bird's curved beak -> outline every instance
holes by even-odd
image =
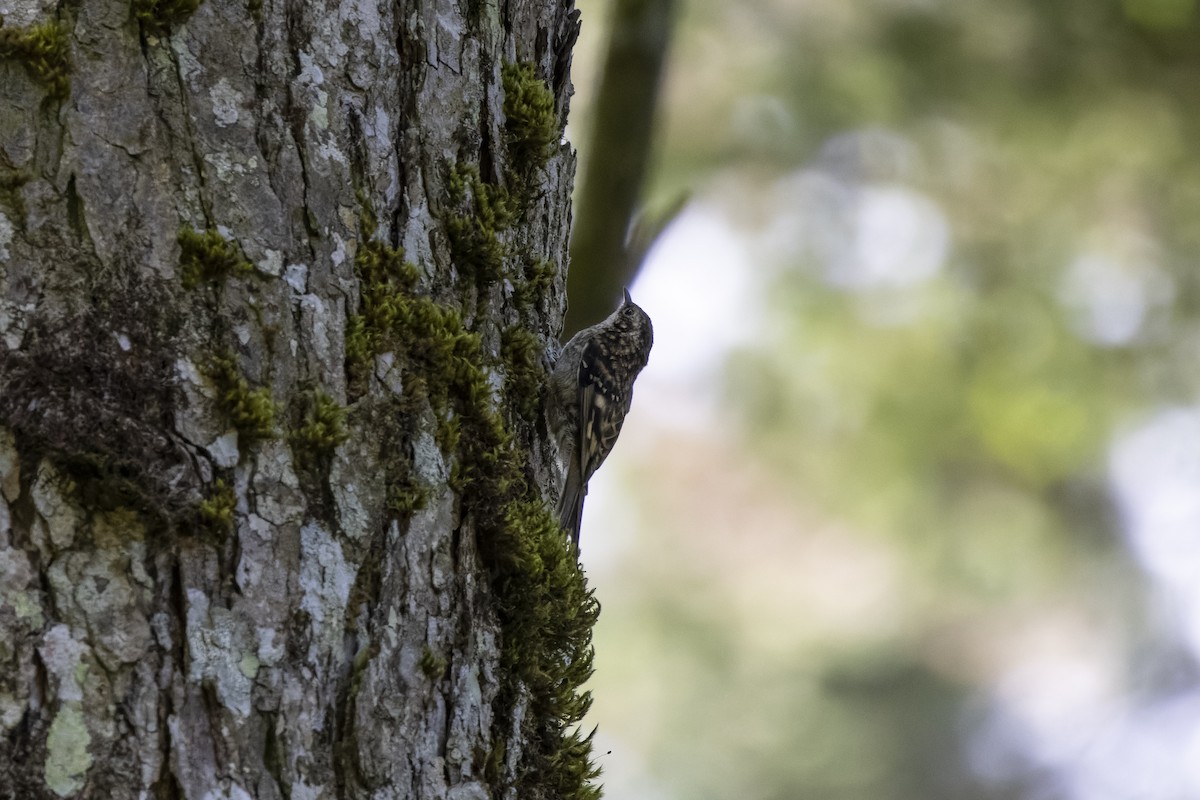
[[[624,288],[623,291],[624,298],[623,303],[626,304],[631,304],[632,300],[629,292],[627,288]]]

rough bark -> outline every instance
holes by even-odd
[[[590,796],[588,738],[572,731],[588,702],[576,687],[588,674],[595,605],[545,508],[560,473],[542,412],[543,352],[560,326],[574,156],[561,141],[577,15],[566,2],[412,0],[384,3],[271,0],[83,0],[54,5],[36,0],[5,10],[0,59],[0,798],[450,798]]]

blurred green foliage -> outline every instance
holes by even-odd
[[[1000,668],[968,666],[967,643],[1000,620],[1083,609],[1106,621],[1136,619],[1127,603],[1138,591],[1106,484],[1107,449],[1121,427],[1163,406],[1194,403],[1200,386],[1200,272],[1195,266],[1200,236],[1200,10],[1194,0],[1032,0],[693,1],[686,5],[666,95],[666,135],[654,195],[668,198],[683,185],[719,185],[710,197],[760,250],[770,307],[766,336],[729,359],[726,405],[750,455],[778,479],[780,495],[873,540],[898,561],[900,623],[888,637],[846,631],[813,644],[764,648],[746,644],[737,619],[722,619],[721,557],[707,565],[676,553],[639,553],[637,612],[613,612],[623,640],[671,676],[643,688],[659,738],[652,746],[653,774],[681,798],[938,798],[1051,796],[1024,786],[1025,775],[984,785],[965,765],[966,721]],[[927,272],[847,278],[846,268],[864,257],[862,205],[877,191],[929,204],[945,229],[944,249]],[[639,681],[637,671],[618,655],[611,660],[619,680]],[[725,546],[731,553],[756,541],[752,530],[739,530]],[[1143,637],[1117,630],[1108,643],[1118,653]],[[930,641],[950,627],[955,645],[935,655]],[[601,619],[600,674],[612,636]],[[679,530],[674,546],[707,546]]]

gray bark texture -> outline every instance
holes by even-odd
[[[574,153],[562,143],[578,14],[567,0],[0,0],[0,688],[0,798],[456,798],[596,797],[589,736],[575,728],[587,707],[595,602],[549,511],[562,473],[546,424],[543,376],[562,320]]]

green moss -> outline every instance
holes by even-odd
[[[504,91],[505,141],[511,171],[528,181],[535,172],[543,167],[561,138],[554,97],[546,83],[537,77],[535,65],[529,62],[505,64],[502,68],[502,82]]]
[[[419,667],[428,678],[435,681],[440,679],[445,672],[449,662],[443,657],[436,654],[429,646],[425,646],[419,663]]]
[[[500,236],[512,227],[533,198],[535,178],[544,167],[561,135],[552,91],[536,75],[536,67],[529,62],[502,66],[502,81],[504,92],[504,142],[507,164],[503,181],[497,184],[483,180],[474,166],[459,165],[452,169],[447,184],[450,206],[456,210],[446,217],[445,223],[454,265],[461,275],[471,281],[481,293],[505,276],[505,264],[511,253]]]
[[[417,267],[405,261],[403,251],[374,238],[375,228],[373,216],[368,212],[363,221],[364,240],[360,241],[354,262],[355,275],[359,278],[360,308],[348,321],[345,339],[347,378],[352,394],[362,394],[372,371],[375,356],[392,348],[397,324],[402,313],[406,295],[412,290],[418,279]]]
[[[437,420],[436,440],[451,459],[450,485],[459,500],[462,519],[474,529],[491,584],[501,626],[503,683],[494,705],[494,739],[501,744],[511,735],[516,702],[527,697],[530,709],[522,718],[522,761],[515,776],[503,775],[503,744],[489,776],[499,795],[513,788],[517,797],[596,798],[590,738],[576,729],[591,700],[580,688],[592,672],[591,632],[599,608],[553,514],[527,475],[530,456],[516,430],[526,435],[536,417],[545,382],[540,340],[524,326],[512,326],[502,332],[499,354],[489,353],[480,335],[467,327],[459,310],[414,293],[418,274],[399,251],[374,239],[373,215],[367,212],[355,267],[360,283],[361,305],[347,329],[347,373],[360,392],[366,391],[370,365],[377,354],[392,351],[402,378],[406,408],[394,418],[414,421],[427,401]],[[473,208],[472,215],[452,217],[447,225],[456,266],[483,287],[502,277],[506,252],[497,235],[516,221],[516,204],[507,190],[483,182],[474,169],[458,168],[451,173],[451,199]],[[392,515],[405,518],[428,499],[410,469],[412,429],[404,442],[388,444],[395,457],[387,466],[388,505]],[[542,261],[525,267],[529,303],[551,283],[555,272]],[[498,397],[491,378],[497,374],[505,380]]]
[[[511,708],[523,684],[528,696],[526,751],[516,782],[516,795],[581,799],[599,797],[599,788],[592,783],[599,773],[591,758],[591,734],[584,734],[576,728],[592,703],[590,694],[579,689],[593,672],[592,630],[600,609],[555,519],[539,497],[528,496],[505,504],[502,523],[490,532],[496,539],[488,549],[502,630],[501,673],[507,677],[497,701],[500,707],[497,731],[510,722]]]
[[[199,232],[189,226],[184,226],[176,237],[181,249],[180,256],[181,278],[184,288],[193,289],[205,283],[218,282],[230,276],[248,275],[253,271],[253,266],[244,258],[235,244],[225,239],[217,230],[212,228]]]
[[[25,203],[20,191],[23,186],[30,181],[31,176],[26,172],[0,167],[0,204],[7,206],[14,212],[17,218],[15,222],[22,226],[26,213]]]
[[[146,30],[156,33],[162,33],[190,17],[201,5],[202,0],[132,0],[131,9],[135,18]]]
[[[498,281],[503,275],[507,250],[498,235],[513,225],[516,216],[514,200],[506,188],[489,184],[481,179],[477,170],[472,167],[459,166],[452,170],[448,186],[451,204],[461,208],[470,207],[470,212],[451,215],[445,222],[454,265],[464,277],[470,278],[481,291]]]
[[[558,268],[552,261],[541,259],[533,259],[526,262],[518,280],[514,280],[514,301],[524,320],[532,319],[534,314],[543,304],[558,275]]]
[[[197,509],[202,526],[215,533],[222,534],[229,534],[233,529],[236,498],[232,487],[225,483],[223,479],[218,479],[213,484],[206,499],[200,502]]]
[[[417,511],[427,507],[429,499],[429,489],[412,480],[410,471],[405,476],[399,477],[393,476],[389,481],[386,500],[388,510],[399,519],[407,520]]]
[[[228,351],[209,358],[203,366],[204,373],[213,383],[217,391],[217,403],[220,410],[238,432],[240,442],[244,445],[250,445],[260,440],[273,438],[275,434],[274,423],[277,409],[268,388],[251,389],[246,379],[242,376],[235,356]]]
[[[501,357],[506,371],[505,398],[514,415],[528,424],[532,424],[542,403],[546,376],[541,359],[544,348],[540,340],[528,330],[519,326],[513,326],[504,330],[501,337]]]
[[[302,463],[311,463],[327,460],[337,446],[346,440],[348,434],[345,424],[346,410],[332,398],[323,392],[307,392],[301,399],[303,407],[303,417],[301,425],[289,433],[288,440],[298,460]]]
[[[57,99],[65,98],[69,91],[70,60],[68,34],[65,27],[56,22],[48,22],[22,29],[0,27],[0,60],[13,60],[21,62],[36,78],[46,86],[50,97]]]

